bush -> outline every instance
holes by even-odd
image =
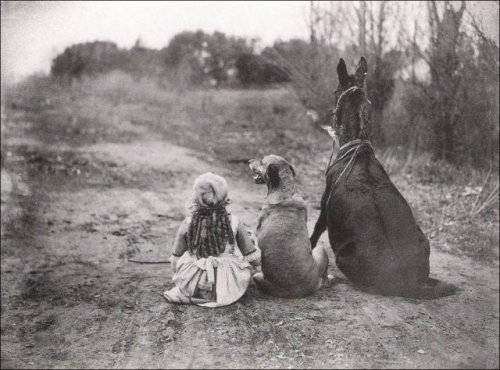
[[[285,70],[278,65],[267,60],[259,55],[247,53],[240,56],[235,63],[238,79],[242,86],[247,86],[253,84],[260,85],[264,85],[287,82],[290,80],[288,75]]]

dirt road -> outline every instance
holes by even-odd
[[[77,145],[64,142],[50,145],[25,131],[2,127],[6,134],[2,140],[6,155],[2,178],[2,245],[1,268],[2,285],[1,352],[2,367],[165,368],[327,367],[408,368],[464,367],[471,368],[499,368],[499,288],[498,263],[487,265],[432,250],[430,274],[460,287],[458,295],[430,301],[371,295],[357,291],[331,263],[330,272],[338,278],[336,284],[308,298],[290,300],[267,297],[252,287],[237,304],[217,309],[171,305],[163,301],[162,292],[172,286],[170,264],[142,265],[128,262],[129,257],[168,259],[176,230],[182,219],[193,178],[205,171],[217,172],[228,179],[232,203],[229,209],[253,229],[266,189],[252,183],[250,175],[243,177],[202,155],[157,139],[149,132],[139,130],[132,139]],[[313,227],[319,211],[309,208],[309,230]],[[320,243],[327,243],[326,233]]]

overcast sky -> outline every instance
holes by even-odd
[[[305,2],[116,2],[2,2],[1,40],[2,44],[2,73],[26,74],[39,70],[49,71],[51,59],[69,45],[74,43],[97,40],[109,40],[115,42],[120,46],[130,47],[139,36],[146,46],[157,48],[165,47],[173,35],[181,31],[201,29],[210,32],[217,30],[230,34],[248,37],[259,37],[264,44],[269,44],[277,38],[286,39],[307,36],[304,15],[309,3]]]
[[[110,40],[122,47],[130,47],[139,36],[146,47],[160,48],[166,46],[173,35],[181,31],[201,29],[208,32],[218,30],[232,35],[261,38],[263,45],[267,45],[278,39],[303,38],[307,37],[306,17],[309,5],[308,1],[201,2],[195,1],[173,2],[121,2],[117,1],[79,2],[58,2],[36,1],[27,2],[1,1],[1,60],[2,76],[22,76],[38,71],[49,72],[51,60],[66,47],[74,43],[98,40]],[[476,10],[480,18],[488,24],[488,32],[498,41],[498,4],[468,3],[468,8]]]

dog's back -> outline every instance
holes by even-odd
[[[257,232],[258,242],[262,252],[262,270],[266,278],[276,289],[272,294],[284,297],[299,297],[311,294],[318,289],[319,279],[317,268],[314,262],[311,251],[306,221],[307,210],[305,202],[300,196],[296,196],[278,204],[267,204],[261,211]]]

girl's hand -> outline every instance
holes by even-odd
[[[177,262],[179,258],[179,257],[173,255],[169,258],[170,264],[171,262],[172,269],[174,273],[176,272]]]
[[[253,266],[253,273],[262,272],[262,270],[261,265],[256,265],[258,266]]]

